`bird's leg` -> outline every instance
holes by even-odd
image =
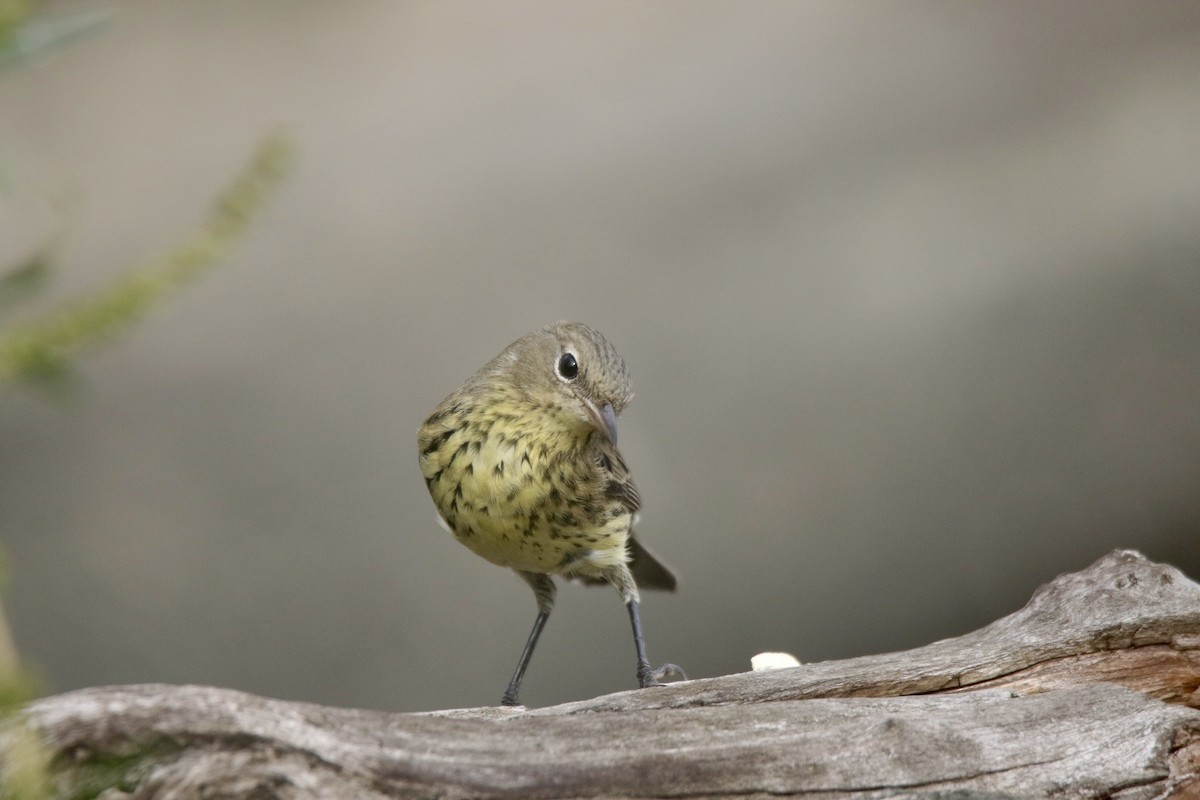
[[[549,615],[549,611],[539,611],[518,662],[517,666],[501,700],[501,704],[505,706],[521,706],[518,696],[520,685],[537,641]]]
[[[656,668],[652,668],[647,657],[643,633],[641,624],[639,603],[637,599],[631,599],[626,603],[631,621],[637,658],[637,675],[640,688],[644,688],[661,685],[660,680],[669,675],[677,674],[686,680],[686,675],[682,669],[674,664],[667,663]]]
[[[637,676],[640,688],[661,685],[660,680],[668,675],[677,674],[686,680],[686,674],[675,664],[665,664],[653,669],[647,657],[644,637],[640,616],[639,595],[636,584],[626,564],[621,564],[618,569],[613,570],[607,578],[620,593],[626,604],[632,627],[637,660]]]
[[[538,609],[538,613],[511,679],[504,693],[501,704],[505,706],[520,706],[518,696],[521,682],[539,637],[547,621],[554,602],[556,588],[554,582],[548,575],[528,572],[519,572],[520,576],[529,584],[535,593]]]

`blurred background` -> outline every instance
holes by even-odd
[[[291,177],[229,261],[120,341],[82,363],[83,386],[64,402],[12,384],[0,387],[0,540],[11,564],[7,606],[17,644],[53,692],[114,682],[202,683],[327,704],[408,710],[496,704],[536,612],[526,585],[458,545],[438,527],[417,466],[415,430],[440,400],[513,338],[556,319],[578,319],[605,331],[629,362],[637,398],[622,417],[621,445],[645,500],[640,537],[683,577],[679,593],[643,598],[651,660],[680,663],[696,678],[746,670],[755,652],[785,649],[807,662],[908,648],[972,630],[1020,607],[1040,584],[1125,546],[1200,576],[1200,4],[1185,2],[527,2],[128,0],[110,3],[48,2],[48,14],[114,9],[107,26],[0,82],[0,265],[14,262],[65,227],[69,242],[49,303],[90,289],[191,230],[264,134],[283,127],[298,151]],[[614,591],[564,587],[521,694],[535,706],[634,687],[628,619]]]

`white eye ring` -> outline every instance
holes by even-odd
[[[579,368],[576,355],[570,351],[565,351],[559,358],[555,366],[557,376],[562,380],[569,383],[577,379],[579,372]]]

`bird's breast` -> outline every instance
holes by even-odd
[[[519,570],[552,573],[571,567],[586,572],[589,563],[609,566],[617,559],[624,560],[630,521],[628,509],[605,494],[605,482],[574,431],[547,415],[513,413],[502,408],[492,408],[491,413],[421,438],[431,443],[440,438],[439,446],[422,452],[422,468],[432,496],[442,516],[458,540],[489,561]]]

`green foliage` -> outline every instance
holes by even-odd
[[[218,200],[206,224],[172,250],[124,273],[100,288],[42,316],[0,331],[0,381],[23,379],[47,380],[61,375],[72,357],[84,348],[110,340],[126,330],[175,291],[195,280],[225,258],[263,206],[285,171],[292,150],[288,141],[279,135],[267,138],[259,147],[249,165]],[[47,261],[43,252],[0,279],[0,304],[19,287],[43,280]]]
[[[262,142],[248,165],[219,198],[203,226],[167,252],[130,269],[86,295],[67,302],[45,314],[0,328],[0,380],[60,381],[75,356],[88,347],[112,341],[175,292],[203,275],[225,258],[263,207],[285,172],[292,151],[288,139],[273,135]],[[38,695],[38,682],[21,664],[0,604],[0,800],[49,800],[55,796],[55,766],[49,749],[26,723],[23,707]],[[0,72],[26,63],[95,29],[110,17],[109,11],[86,12],[53,19],[37,18],[38,0],[0,0]],[[59,776],[71,797],[95,797],[111,786],[132,789],[151,763],[142,753],[122,755],[95,755],[72,765],[57,764]],[[0,273],[0,315],[6,314],[47,285],[59,243],[52,241],[19,263]],[[6,564],[0,550],[0,586],[2,590]]]
[[[9,716],[0,721],[0,742],[4,746],[0,750],[0,796],[6,800],[49,800],[55,797],[50,767],[50,757],[48,749],[29,728],[25,727],[18,716]]]
[[[0,45],[6,44],[20,25],[32,15],[35,4],[32,0],[0,0]]]
[[[38,318],[0,328],[0,382],[21,379],[37,382],[45,388],[61,387],[73,357],[87,347],[109,341],[127,329],[174,292],[222,261],[243,234],[284,172],[291,151],[287,139],[273,135],[261,144],[250,164],[219,199],[205,226],[172,250],[124,273],[86,296],[75,299]],[[112,15],[108,11],[92,11],[53,18],[38,17],[39,0],[0,0],[0,71],[23,64],[96,29]],[[0,315],[7,312],[46,284],[59,243],[54,240],[20,263],[0,272]]]
[[[0,0],[0,72],[6,69],[24,65],[32,59],[46,55],[58,47],[72,42],[92,32],[109,20],[113,13],[106,10],[87,11],[55,18],[40,18],[34,15],[40,3],[36,0]]]
[[[47,246],[40,249],[8,272],[0,276],[0,314],[44,288],[48,280],[52,261],[51,248]]]
[[[49,768],[50,758],[48,750],[30,729],[26,727],[20,709],[36,695],[37,683],[28,671],[20,666],[2,607],[0,607],[0,798],[7,800],[46,800],[53,797]],[[0,556],[0,589],[3,589],[5,566]]]
[[[0,721],[15,712],[37,694],[39,683],[29,671],[22,667],[13,641],[2,604],[0,604]],[[0,551],[0,593],[6,586],[7,563],[2,551]]]
[[[115,796],[133,795],[160,763],[171,760],[184,743],[166,741],[162,739],[150,739],[137,745],[123,747],[121,752],[94,750],[76,752],[69,764],[65,758],[55,764],[55,775],[62,797],[68,800],[93,800]]]

